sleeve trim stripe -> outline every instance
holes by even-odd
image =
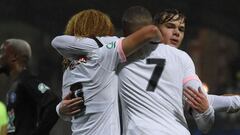
[[[126,62],[126,57],[122,47],[122,40],[124,39],[121,39],[117,41],[117,49],[120,56],[121,62]]]
[[[198,76],[196,75],[190,75],[192,76],[185,77],[183,80],[183,84],[185,84],[190,81],[192,80],[196,80],[201,82]]]

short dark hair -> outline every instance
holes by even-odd
[[[147,25],[152,24],[152,16],[150,12],[145,8],[141,6],[133,6],[129,8],[124,12],[124,13],[122,17],[122,26],[125,37],[126,36],[131,33],[136,31],[137,29],[142,27],[143,26]]]
[[[32,52],[30,44],[26,41],[21,39],[8,39],[3,43],[6,45],[11,46],[11,47],[18,56],[19,62],[22,62],[20,63],[24,65],[28,65],[28,64],[31,58]]]
[[[159,25],[170,21],[181,20],[181,18],[184,22],[185,24],[186,22],[186,17],[183,13],[176,9],[166,9],[162,11],[160,11],[154,15],[154,17],[153,21],[155,25]],[[177,14],[178,16],[178,18],[174,18]]]

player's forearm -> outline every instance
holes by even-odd
[[[197,111],[193,110],[193,117],[197,125],[197,126],[199,129],[200,130],[204,133],[210,132],[209,131],[212,127],[214,123],[215,119],[214,110],[211,105],[208,110],[203,113],[198,113]]]
[[[68,58],[72,56],[68,54],[72,51],[70,50],[74,50],[71,46],[73,45],[73,41],[75,37],[71,36],[67,36],[63,35],[64,36],[58,36],[53,39],[51,43],[52,46],[56,49],[58,53],[62,55],[62,56]]]
[[[208,95],[208,99],[210,104],[212,105],[214,110],[217,112],[235,112],[239,110],[240,108],[240,96],[222,96],[212,95]]]
[[[122,44],[123,50],[126,56],[127,56],[131,55],[134,51],[140,47],[140,45],[143,45],[143,43],[149,41],[154,38],[159,37],[159,40],[161,35],[160,32],[157,27],[153,25],[148,25],[150,26],[146,26],[135,32],[124,39],[123,38]]]
[[[63,36],[58,36],[53,39],[51,44],[58,52],[60,54],[64,57],[71,60],[72,59],[78,58],[81,55],[85,55],[87,49],[89,50],[93,48],[95,48],[90,45],[91,44],[87,44],[86,45],[85,40],[81,40],[74,36],[62,35]]]

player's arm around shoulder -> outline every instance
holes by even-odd
[[[90,38],[79,37],[66,35],[62,35],[54,38],[51,43],[52,47],[61,55],[66,58],[71,59],[69,60],[79,58],[79,55],[84,55],[89,52],[93,50],[93,49],[97,49],[98,47],[97,43],[92,39]]]
[[[150,40],[155,38],[162,39],[162,36],[159,30],[156,26],[152,25],[148,25],[133,33],[122,40],[122,49],[126,56],[128,56],[132,54],[137,49],[145,42],[150,41]]]
[[[208,97],[210,104],[212,104],[213,108],[214,108],[215,112],[221,112],[234,113],[239,111],[240,109],[240,97],[239,95],[231,94],[217,95],[213,95],[209,94]]]
[[[120,63],[126,62],[126,58],[139,48],[145,42],[155,38],[161,39],[161,34],[157,27],[153,25],[149,25],[144,27],[130,35],[125,38],[123,38],[113,41],[109,42],[103,47],[94,51],[89,55],[90,57],[95,56],[96,53],[98,58],[97,61],[97,62],[105,68],[111,70],[115,70],[117,65]]]
[[[188,101],[190,101],[189,99],[193,99],[192,100],[192,101],[187,103],[193,108],[193,112],[192,112],[194,120],[195,120],[198,127],[203,133],[207,133],[210,130],[214,123],[215,119],[214,111],[212,106],[207,99],[207,93],[204,91],[202,91],[202,86],[201,80],[198,78],[195,72],[195,67],[193,62],[189,55],[186,53],[182,53],[183,55],[183,69],[184,74],[183,85],[185,89],[186,89],[191,86],[192,90],[190,94],[192,96],[186,96],[186,90],[184,92],[185,96],[188,98]],[[201,90],[197,91],[200,87],[201,89]],[[199,95],[200,96],[195,96],[195,95]],[[190,98],[193,97],[195,98]],[[204,101],[206,102],[201,102]]]

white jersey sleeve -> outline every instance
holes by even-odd
[[[183,87],[185,88],[189,86],[195,89],[196,90],[198,90],[199,87],[202,87],[202,83],[201,82],[195,73],[195,67],[190,57],[186,54],[185,56],[184,65],[185,68],[184,73]],[[203,113],[199,113],[195,110],[192,112],[194,120],[195,120],[198,127],[202,132],[206,133],[210,130],[214,123],[215,118],[214,111],[210,103],[209,105],[209,109]],[[207,95],[206,91],[205,94]]]
[[[82,86],[82,90],[84,98],[84,103],[86,107],[84,111],[77,115],[73,117],[71,121],[72,125],[71,130],[72,128],[73,135],[79,134],[90,135],[97,135],[101,134],[108,135],[120,135],[120,124],[119,120],[118,99],[118,79],[115,73],[115,67],[119,62],[124,61],[124,57],[122,57],[121,50],[121,41],[116,41],[120,38],[112,37],[105,37],[108,39],[97,37],[104,46],[99,48],[97,44],[94,40],[86,38],[78,39],[74,37],[70,37],[71,41],[69,40],[63,41],[63,43],[56,44],[54,41],[53,44],[60,54],[72,60],[73,65],[65,70],[63,78],[63,95],[69,92],[72,85],[76,83],[81,82]],[[87,58],[86,62],[78,62],[78,55],[83,51],[88,53],[84,54]],[[92,44],[96,46],[96,49],[90,49],[82,48],[87,44]],[[60,117],[66,120],[66,117],[62,116]],[[67,41],[68,45],[64,45]],[[88,41],[92,42],[94,43],[89,43]]]
[[[99,47],[95,40],[91,39],[92,38],[78,37],[74,36],[62,35],[63,36],[58,36],[53,39],[51,44],[62,56],[70,60],[77,59],[78,59],[80,55],[85,55],[95,49],[99,48]],[[120,38],[112,36],[114,37],[106,36],[108,37],[98,37],[102,43],[103,44],[107,44],[110,42],[115,41],[119,39]]]
[[[93,51],[93,52],[89,54],[89,57],[95,58],[92,55],[98,54],[97,59],[98,63],[101,63],[106,69],[111,70],[115,70],[118,64],[126,61],[126,57],[122,49],[122,39],[120,39],[116,41],[113,41],[102,47]],[[118,61],[119,60],[121,61]]]
[[[240,96],[226,96],[210,95],[209,93],[208,98],[209,104],[211,104],[213,108],[216,112],[236,112],[240,110]]]
[[[53,39],[51,44],[62,56],[71,60],[73,59],[77,59],[80,55],[84,55],[88,52],[93,50],[94,49],[98,48],[98,46],[96,42],[93,39],[89,38],[84,38],[72,36],[64,35],[60,36],[58,36]]]

